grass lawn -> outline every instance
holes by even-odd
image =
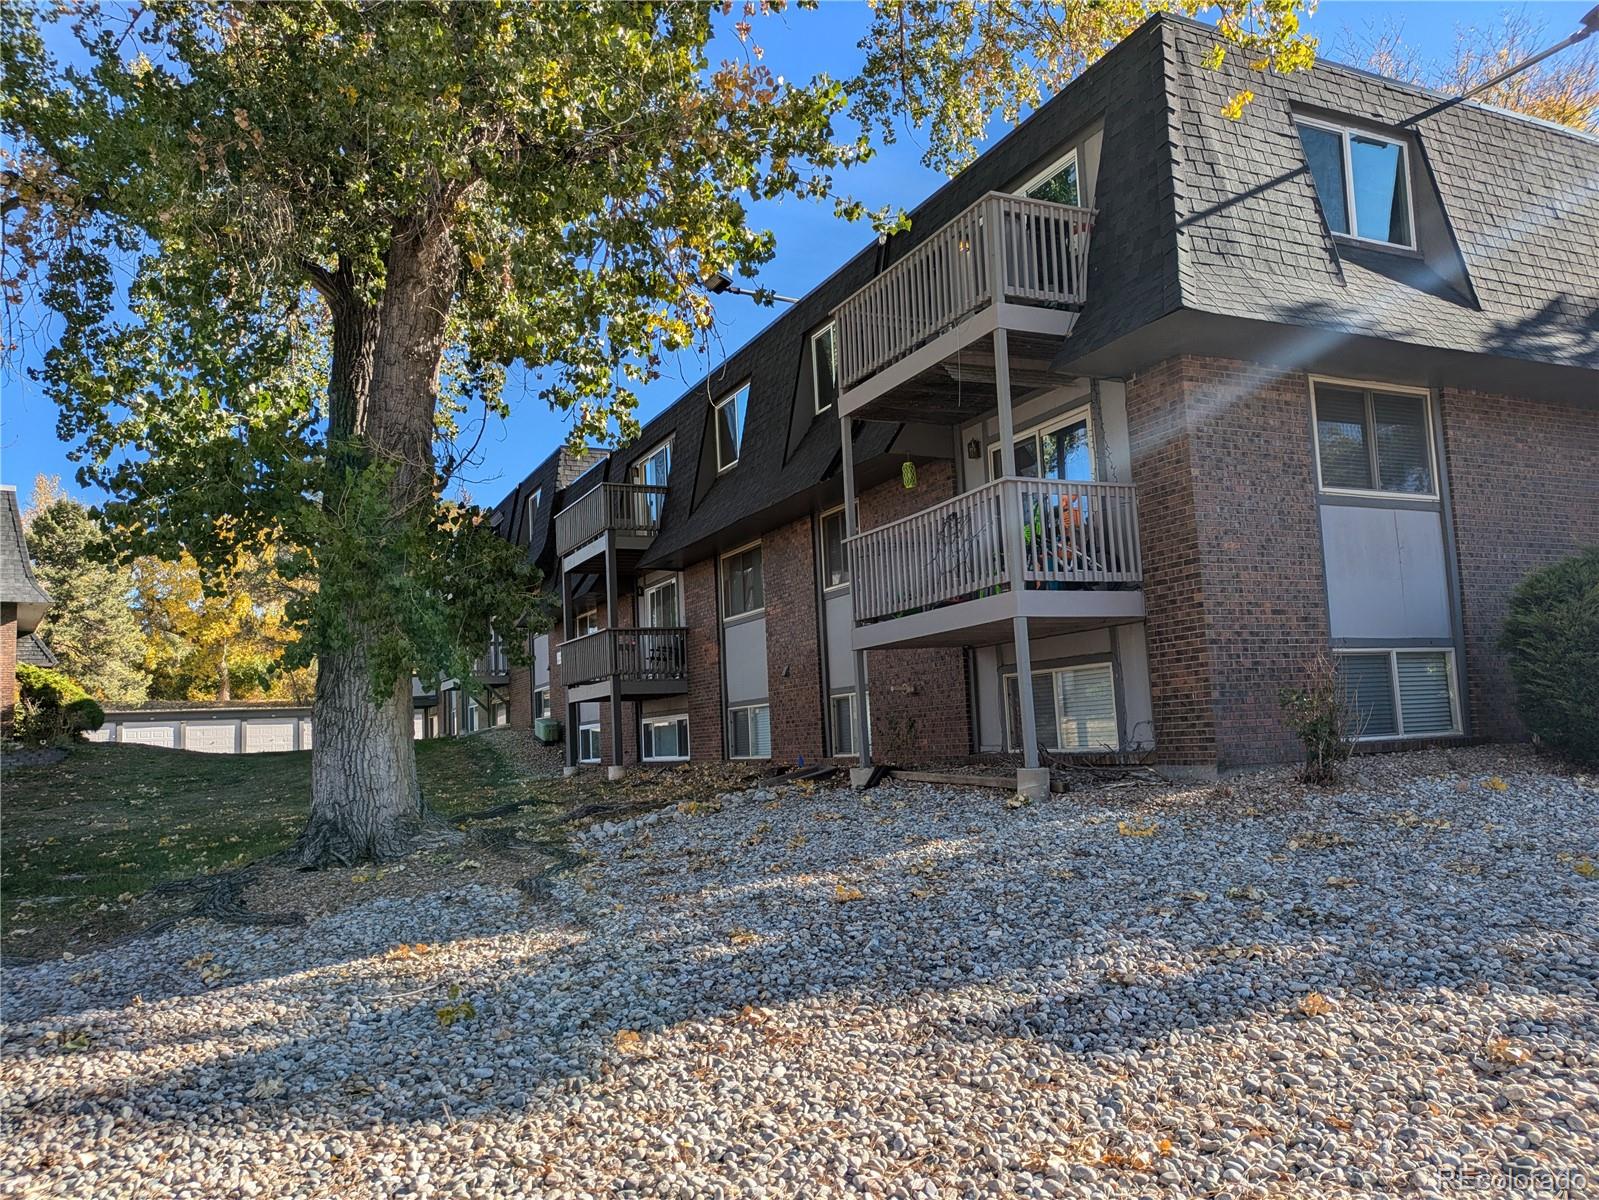
[[[126,745],[83,744],[73,747],[65,761],[46,767],[7,767],[0,823],[0,936],[7,951],[29,952],[41,927],[72,928],[88,939],[113,935],[135,922],[124,901],[162,882],[240,865],[290,847],[305,822],[309,796],[310,751],[255,755],[212,755]],[[486,738],[437,739],[417,744],[418,770],[429,801],[445,816],[528,798],[532,787]]]

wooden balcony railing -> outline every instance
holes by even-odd
[[[568,687],[612,678],[624,681],[687,680],[686,629],[681,627],[607,629],[566,642],[560,646],[560,672],[562,683]]]
[[[1017,586],[1039,589],[1140,583],[1141,562],[1133,485],[1006,477],[892,523],[866,530],[848,539],[855,622],[866,623],[994,594]]]
[[[1000,193],[990,193],[944,226],[844,302],[836,311],[841,384],[846,390],[898,360],[999,298],[1032,305],[1068,307],[1084,303],[1093,210]]]
[[[565,554],[607,531],[618,534],[650,538],[658,532],[667,493],[666,486],[634,484],[600,483],[556,513],[555,522],[557,553]]]

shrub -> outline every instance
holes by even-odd
[[[100,728],[104,722],[104,712],[79,684],[64,674],[28,664],[17,664],[16,671],[18,693],[15,724],[16,735],[20,741],[41,744],[56,744]]]
[[[1338,782],[1344,764],[1353,752],[1359,732],[1358,718],[1349,702],[1333,656],[1322,652],[1311,662],[1304,687],[1283,689],[1278,696],[1286,723],[1305,747],[1305,760],[1299,777],[1307,783],[1326,785]]]
[[[1515,686],[1517,711],[1528,730],[1553,751],[1583,765],[1599,765],[1599,546],[1530,574],[1513,592],[1500,644],[1507,653]]]

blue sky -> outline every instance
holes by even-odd
[[[1479,3],[1438,0],[1404,3],[1327,0],[1310,22],[1326,58],[1349,58],[1348,45],[1370,29],[1395,24],[1425,60],[1447,58],[1460,26],[1495,26],[1505,11],[1523,12],[1544,25],[1549,43],[1573,31],[1592,0],[1505,5],[1489,0]],[[775,231],[779,251],[757,282],[781,294],[801,295],[823,279],[871,237],[869,229],[835,220],[829,208],[790,199],[756,205],[755,219]],[[487,429],[479,445],[482,462],[469,472],[468,493],[479,503],[493,504],[566,435],[566,421],[538,400],[536,384],[514,369],[507,391],[514,410],[510,418]],[[848,0],[825,0],[818,12],[792,12],[777,23],[758,26],[767,61],[777,73],[795,79],[824,71],[837,79],[851,74],[858,60],[857,42],[868,21],[865,5]],[[22,372],[9,370],[0,377],[0,478],[27,494],[36,473],[58,474],[69,491],[79,492],[65,446],[55,438],[56,408]],[[674,401],[721,356],[753,338],[779,311],[736,296],[723,296],[718,303],[719,329],[711,361],[688,354],[644,391],[640,417],[646,420]],[[843,178],[847,189],[873,207],[884,204],[912,205],[935,189],[943,178],[919,164],[921,149],[915,131],[906,130],[898,142]],[[37,342],[24,348],[21,367],[38,362],[47,345]],[[91,503],[99,496],[82,492]],[[995,136],[1006,131],[996,123]]]

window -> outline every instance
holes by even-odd
[[[725,618],[732,618],[764,609],[762,559],[762,547],[757,544],[746,549],[726,556],[723,561]]]
[[[1372,242],[1414,249],[1408,167],[1408,150],[1402,142],[1368,133],[1302,120],[1298,124],[1298,132],[1327,223],[1333,233]]]
[[[1077,155],[1075,149],[1019,189],[1023,195],[1033,199],[1037,199],[1075,206],[1081,204],[1078,173]]]
[[[671,441],[669,438],[634,463],[631,470],[633,484],[665,488],[669,482],[671,459]],[[652,492],[639,496],[639,522],[641,526],[658,525],[666,498],[664,494]]]
[[[1092,751],[1118,748],[1119,739],[1112,668],[1108,662],[1033,672],[1032,681],[1035,729],[1040,748],[1056,751]],[[1017,691],[1017,678],[1014,673],[1005,676],[1007,743],[1013,750],[1020,748],[1020,700]]]
[[[591,603],[578,611],[574,625],[574,637],[582,637],[598,632],[600,628],[597,609],[597,603]]]
[[[1065,418],[1017,435],[1015,442],[1017,476],[1077,481],[1092,481],[1095,469],[1090,417],[1087,409],[1079,409]],[[1000,443],[990,445],[991,480],[1001,478],[1003,470]]]
[[[1452,650],[1381,650],[1338,652],[1339,672],[1358,727],[1357,736],[1364,740],[1456,734],[1460,731]]]
[[[581,725],[578,732],[578,760],[583,763],[598,763],[601,757],[600,748],[600,726],[596,723]]]
[[[771,753],[770,732],[770,710],[767,704],[729,708],[729,734],[730,758],[769,758]]]
[[[533,694],[533,716],[535,720],[548,717],[550,714],[548,689],[541,688],[535,690]]]
[[[643,610],[646,626],[652,628],[673,628],[682,625],[679,597],[679,578],[675,575],[646,587],[643,594]]]
[[[1428,400],[1424,394],[1370,389],[1347,385],[1318,382],[1313,387],[1316,437],[1321,488],[1325,490],[1374,491],[1431,497],[1435,495]]]
[[[850,582],[849,568],[845,543],[845,514],[843,508],[823,515],[821,526],[823,580],[824,588],[832,588],[846,585]]]
[[[534,535],[535,523],[542,499],[542,486],[534,489],[527,502],[526,513],[526,522],[528,529],[528,539],[531,546]]]
[[[689,758],[689,728],[687,715],[663,717],[649,717],[643,721],[643,757],[645,761],[680,761]]]
[[[830,700],[831,742],[833,756],[857,756],[859,751],[856,745],[856,694],[852,691],[833,695]]]
[[[714,406],[716,429],[717,462],[719,472],[732,468],[739,460],[742,435],[744,431],[750,386],[746,384],[733,393],[716,402]]]
[[[810,345],[815,388],[815,412],[819,414],[828,409],[836,402],[839,392],[836,325],[831,323],[812,335]]]

